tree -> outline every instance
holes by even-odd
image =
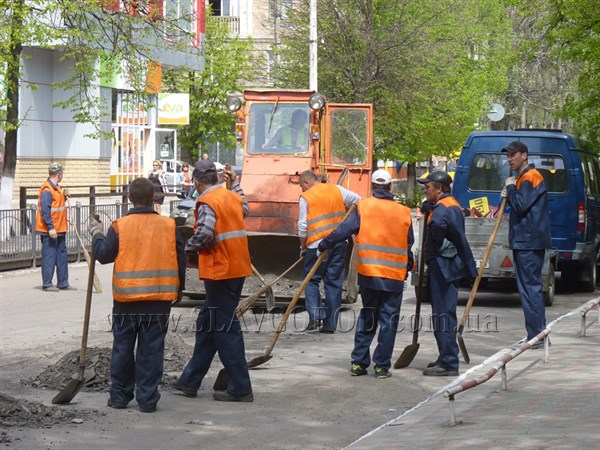
[[[376,158],[413,162],[427,160],[431,155],[448,156],[459,148],[494,95],[506,88],[506,69],[510,54],[510,22],[506,19],[504,5],[492,0],[467,2],[427,0],[418,2],[402,0],[335,0],[318,2],[319,68],[319,89],[330,101],[351,102],[369,102],[374,104],[374,137]],[[308,43],[308,2],[302,2],[302,6],[292,12],[279,50],[280,62],[276,68],[277,84],[289,88],[305,86],[308,79],[307,59]]]
[[[223,106],[230,93],[241,91],[243,83],[252,83],[258,76],[257,69],[262,66],[252,57],[254,50],[252,39],[245,40],[231,34],[227,26],[217,18],[208,13],[206,23],[206,43],[204,54],[206,69],[201,72],[170,71],[165,75],[164,89],[173,91],[190,93],[190,124],[178,127],[180,145],[189,151],[193,161],[198,159],[201,147],[206,144],[220,142],[231,148],[235,145],[234,129],[235,123],[235,116]]]
[[[1,124],[5,131],[4,164],[2,171],[2,197],[0,206],[7,208],[10,204],[16,165],[17,144],[16,139],[19,122],[18,99],[22,66],[22,49],[27,46],[40,47],[62,52],[62,61],[70,64],[71,71],[67,78],[53,85],[53,89],[61,89],[70,94],[68,98],[54,105],[71,111],[76,122],[94,124],[98,132],[95,137],[101,137],[103,132],[101,118],[107,115],[107,105],[99,96],[95,88],[99,79],[103,76],[125,68],[132,89],[141,95],[145,90],[149,67],[165,51],[197,54],[197,49],[191,45],[198,37],[189,31],[193,12],[184,10],[177,15],[164,17],[157,0],[86,0],[84,9],[79,0],[49,0],[42,2],[32,2],[25,0],[0,0],[0,78],[4,78],[7,94],[1,105],[7,108]],[[105,63],[99,65],[101,58]]]

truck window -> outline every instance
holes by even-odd
[[[331,159],[334,164],[364,164],[368,155],[367,138],[368,129],[367,124],[367,114],[365,110],[339,109],[331,112]]]
[[[248,152],[252,154],[306,154],[309,147],[309,108],[307,104],[269,102],[271,103],[255,103],[250,106],[248,118]]]
[[[567,173],[563,159],[561,155],[533,154],[529,156],[529,162],[533,164],[543,177],[545,182],[547,191],[553,193],[561,193],[567,191]]]

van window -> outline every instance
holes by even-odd
[[[600,187],[599,185],[600,181],[598,175],[598,163],[596,159],[587,155],[579,153],[580,157],[585,184],[586,196],[591,197],[593,196],[596,197],[600,195]]]
[[[504,186],[505,179],[510,175],[510,171],[506,155],[502,153],[494,152],[496,153],[479,153],[474,156],[469,172],[468,187],[469,191],[501,191]],[[546,186],[547,192],[559,193],[567,191],[567,187],[568,179],[563,158],[559,155],[537,154],[529,154],[529,163],[533,164],[544,178]]]
[[[509,175],[509,166],[505,155],[497,152],[493,153],[478,153],[473,158],[469,172],[468,185],[468,189],[472,191],[501,191],[504,186],[504,181]]]

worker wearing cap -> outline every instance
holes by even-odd
[[[38,209],[36,215],[36,233],[41,236],[42,252],[41,269],[43,282],[42,289],[47,292],[54,292],[71,289],[68,278],[68,266],[66,236],[68,228],[67,212],[65,204],[68,191],[62,189],[59,185],[64,173],[63,167],[58,162],[52,162],[48,168],[49,176],[40,188],[38,196]],[[53,286],[53,280],[55,268],[57,276],[57,287]]]
[[[425,230],[425,261],[427,265],[429,297],[431,301],[434,335],[438,347],[439,355],[436,361],[430,363],[423,374],[427,376],[457,376],[459,365],[456,337],[457,320],[456,311],[460,279],[474,279],[477,275],[475,262],[465,235],[465,223],[462,209],[454,197],[450,195],[452,179],[446,172],[434,171],[424,178],[417,180],[424,188],[426,199],[421,208],[428,216]]]
[[[374,370],[376,378],[386,378],[390,376],[391,358],[393,351],[405,281],[413,265],[413,255],[411,250],[414,240],[410,209],[395,202],[391,189],[391,175],[385,170],[376,170],[371,177],[372,196],[357,202],[357,209],[352,213],[330,234],[321,241],[318,246],[319,253],[332,248],[339,242],[345,242],[351,235],[356,235],[358,284],[363,305],[358,321],[355,333],[354,348],[352,352],[351,374],[355,376],[367,375],[367,369],[371,363],[370,346],[379,327],[378,343],[373,355]]]
[[[212,397],[218,401],[252,402],[254,398],[246,360],[243,335],[236,311],[246,276],[252,275],[250,258],[244,220],[249,211],[245,196],[233,172],[226,173],[232,184],[231,190],[221,188],[214,163],[208,160],[199,160],[192,174],[196,189],[200,194],[196,202],[195,216],[196,220],[195,232],[186,244],[185,252],[188,256],[188,264],[198,267],[199,278],[205,282],[206,299],[197,319],[194,351],[178,380],[171,385],[188,397],[195,397],[216,353],[230,376],[230,381],[226,391],[216,391]]]
[[[102,222],[90,216],[89,224],[95,258],[102,264],[114,263],[112,282],[113,305],[112,312],[112,323],[113,343],[110,367],[110,396],[106,405],[116,409],[124,409],[135,396],[141,412],[153,413],[161,396],[158,390],[163,374],[164,343],[167,332],[172,302],[180,298],[185,281],[186,262],[183,241],[173,219],[163,217],[153,209],[155,186],[148,178],[140,177],[133,180],[129,187],[128,197],[133,206],[125,216],[113,222],[104,235]]]
[[[551,247],[550,225],[546,185],[541,174],[534,168],[533,164],[528,164],[528,147],[520,141],[514,141],[501,150],[506,153],[510,169],[518,175],[507,177],[501,196],[506,198],[510,207],[509,224],[509,244],[513,252],[517,284],[524,313],[528,340],[532,339],[545,329],[545,308],[542,287],[542,278],[541,273],[546,249]]]
[[[360,196],[338,185],[322,183],[320,178],[310,170],[300,173],[299,181],[302,192],[299,202],[298,233],[300,240],[300,254],[304,256],[304,270],[305,276],[310,272],[317,260],[317,248],[321,240],[334,230],[337,225],[343,220],[347,209],[360,200]],[[334,333],[337,327],[342,294],[342,287],[345,276],[345,269],[344,265],[347,245],[346,241],[342,241],[330,250],[327,260],[322,262],[306,286],[305,291],[305,303],[309,316],[309,322],[305,331],[317,330],[329,334]],[[322,305],[320,290],[321,279],[325,288],[325,306]]]

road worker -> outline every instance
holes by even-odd
[[[101,264],[114,263],[112,285],[113,291],[112,330],[114,339],[112,351],[110,373],[110,395],[107,405],[117,409],[125,409],[135,395],[140,411],[148,413],[156,411],[160,395],[158,388],[162,378],[164,345],[172,302],[179,299],[185,282],[185,260],[184,245],[173,219],[163,217],[153,209],[155,191],[153,183],[145,177],[133,179],[129,187],[129,199],[133,204],[127,215],[113,222],[104,236],[101,222],[91,216],[89,230],[93,237],[92,241],[94,256]]]
[[[429,297],[431,301],[434,335],[438,347],[439,355],[436,361],[429,363],[423,374],[427,376],[458,376],[459,361],[458,356],[458,345],[456,341],[457,318],[456,311],[460,279],[473,279],[477,277],[477,271],[473,255],[465,235],[465,223],[462,209],[454,197],[450,195],[452,179],[446,172],[435,171],[416,181],[424,185],[424,192],[426,199],[421,208],[423,212],[429,214],[426,226],[425,247],[425,261],[427,265]]]
[[[413,255],[411,250],[414,239],[410,209],[394,201],[394,197],[391,191],[391,175],[385,170],[376,170],[371,177],[372,196],[357,202],[357,209],[330,234],[318,244],[318,253],[335,248],[336,244],[344,242],[353,235],[356,235],[358,283],[363,304],[355,333],[354,348],[352,352],[351,373],[354,376],[366,375],[371,362],[370,345],[379,326],[378,343],[372,358],[375,376],[382,379],[391,376],[390,369],[405,281],[413,265]]]
[[[535,168],[533,164],[528,164],[528,148],[523,142],[515,141],[501,150],[506,153],[511,171],[515,172],[517,176],[511,176],[507,178],[501,196],[506,198],[510,207],[509,224],[509,244],[513,254],[517,284],[524,313],[527,335],[526,339],[531,340],[544,330],[546,326],[544,297],[542,289],[542,268],[546,249],[551,247],[550,223],[546,185],[542,176]],[[540,348],[544,342],[539,342],[531,348]]]
[[[317,259],[317,248],[321,240],[334,230],[337,225],[342,221],[347,209],[360,200],[360,196],[338,185],[322,183],[319,177],[310,170],[300,173],[299,182],[302,192],[299,202],[298,233],[300,240],[300,254],[304,256],[304,272],[306,276],[311,271]],[[329,253],[327,260],[322,262],[316,272],[310,280],[305,289],[305,304],[310,318],[306,331],[319,330],[323,333],[331,334],[336,330],[339,317],[339,310],[341,305],[342,287],[345,276],[345,261],[347,242],[343,240],[335,245]],[[325,286],[325,304],[323,307],[319,287],[322,279]]]
[[[246,277],[252,274],[247,238],[243,219],[249,212],[248,203],[233,171],[227,175],[231,180],[231,190],[221,188],[215,164],[208,160],[200,160],[195,166],[192,176],[199,195],[196,202],[195,217],[195,232],[185,245],[189,264],[198,268],[199,278],[205,282],[206,299],[196,321],[196,338],[193,354],[179,378],[171,385],[188,397],[195,397],[217,351],[230,379],[227,390],[214,392],[213,398],[218,401],[252,402],[254,398],[246,360],[243,335],[236,311]]]

